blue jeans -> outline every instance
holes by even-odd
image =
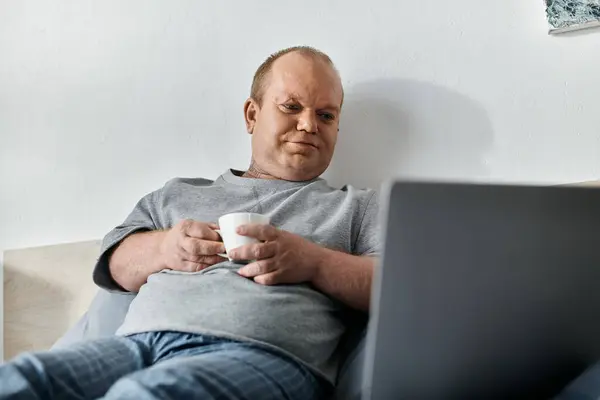
[[[93,399],[97,398],[114,399],[265,399],[294,399],[303,400],[321,398],[330,390],[329,385],[297,361],[258,345],[208,336],[171,332],[150,332],[124,337],[115,337],[80,343],[69,348],[37,353],[25,353],[0,366],[0,399]]]

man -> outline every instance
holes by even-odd
[[[347,187],[338,191],[318,177],[326,170],[334,154],[343,100],[341,79],[329,57],[309,47],[295,47],[273,54],[257,70],[244,111],[247,130],[252,136],[252,162],[246,172],[229,170],[214,182],[203,179],[175,179],[142,199],[124,223],[105,236],[101,256],[93,274],[95,282],[106,289],[138,292],[116,337],[79,344],[68,349],[20,356],[0,368],[0,398],[97,398],[300,399],[320,398],[330,391],[335,378],[337,363],[336,349],[344,329],[340,315],[344,307],[368,311],[371,279],[379,246],[376,228],[377,208],[374,192]],[[249,225],[240,227],[238,233],[261,240],[228,252],[233,261],[258,260],[247,264],[231,262],[217,255],[225,252],[215,223],[221,215],[238,211],[263,213],[270,217],[272,225]]]

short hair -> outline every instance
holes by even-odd
[[[339,76],[339,72],[331,59],[328,55],[321,51],[309,46],[295,46],[293,47],[289,47],[272,54],[260,65],[255,73],[252,83],[250,97],[260,104],[262,104],[262,99],[264,92],[265,82],[272,69],[273,63],[278,59],[285,55],[293,52],[297,52],[315,59],[323,61],[331,67]],[[343,87],[342,89],[342,102],[343,100]]]

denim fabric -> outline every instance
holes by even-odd
[[[79,343],[68,348],[36,353],[26,353],[0,366],[0,399],[140,399],[295,399],[302,400],[322,398],[330,391],[329,385],[315,376],[305,367],[293,360],[256,345],[206,336],[173,332],[150,332],[124,337],[114,337]]]

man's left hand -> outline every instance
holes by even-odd
[[[239,269],[238,274],[251,279],[260,284],[267,285],[300,283],[312,281],[318,270],[326,249],[298,235],[278,229],[270,225],[244,225],[237,228],[237,233],[241,235],[255,238],[261,241],[261,243],[248,244],[232,250],[227,255],[234,260],[257,260]]]

